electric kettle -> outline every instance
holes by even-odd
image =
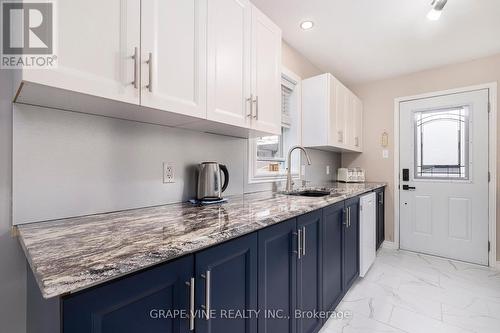
[[[202,162],[198,167],[197,199],[207,201],[214,201],[222,199],[222,194],[226,189],[228,185],[229,179],[229,175],[228,170],[226,166],[215,162]],[[224,175],[224,182],[222,183],[221,171]]]

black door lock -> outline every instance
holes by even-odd
[[[415,190],[416,188],[412,186],[407,185],[403,185],[403,190]]]

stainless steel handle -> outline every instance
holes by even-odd
[[[248,116],[246,117],[250,117],[250,119],[253,115],[253,94],[251,94],[249,98],[246,99],[247,103],[248,101],[250,105],[250,113],[246,115]]]
[[[194,331],[195,325],[195,279],[193,276],[188,283],[187,281],[186,283],[190,288],[190,300],[189,325],[189,329],[190,331]]]
[[[305,257],[306,253],[306,229],[304,225],[302,228],[302,256]]]
[[[148,92],[153,92],[153,56],[152,52],[149,52],[148,60],[145,62],[148,64],[149,76],[149,82],[147,86],[145,87],[150,91]]]
[[[134,55],[131,57],[134,61],[134,69],[133,74],[134,72],[134,78],[132,82],[132,86],[133,85],[135,89],[138,89],[139,84],[138,75],[138,71],[139,53],[139,49],[140,48],[136,47],[134,49]]]
[[[343,131],[338,131],[338,142],[342,143],[343,141]]]
[[[258,120],[259,112],[259,100],[257,95],[254,100],[254,101],[256,105],[256,110],[254,118],[257,120]]]
[[[302,232],[299,228],[298,233],[298,239],[297,237],[298,241],[298,259],[301,259],[302,253]]]
[[[350,229],[351,225],[351,207],[348,207],[348,226]]]
[[[201,275],[205,280],[205,305],[200,306],[205,310],[206,314],[206,320],[210,320],[210,298],[211,272],[210,270],[207,270],[206,273]]]

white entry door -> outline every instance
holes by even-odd
[[[409,101],[400,103],[400,245],[402,249],[440,256],[484,265],[488,264],[488,121],[488,89]]]

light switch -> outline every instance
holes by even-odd
[[[382,152],[382,155],[384,159],[388,159],[389,157],[389,151],[388,149],[384,149]]]

